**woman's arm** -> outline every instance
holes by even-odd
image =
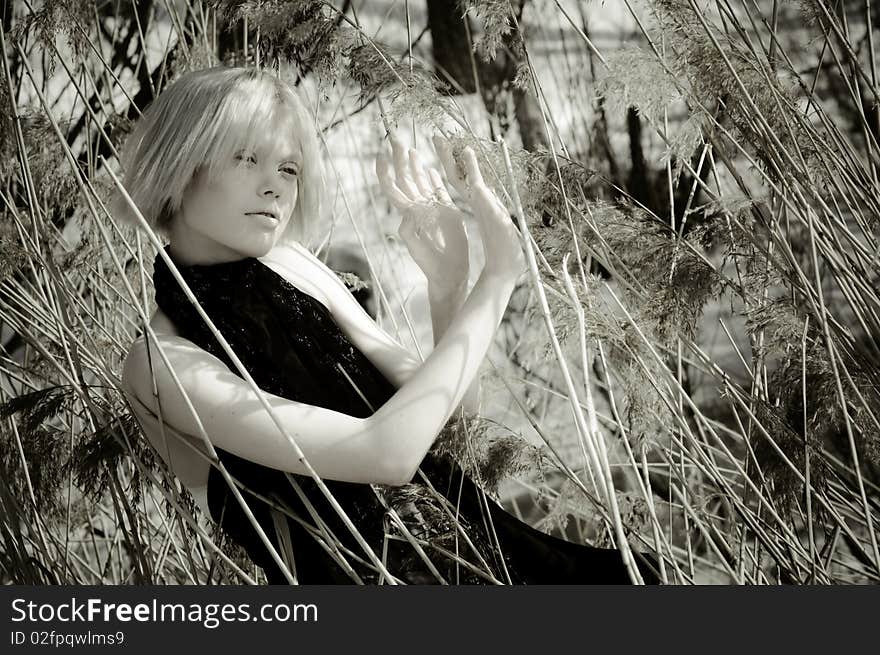
[[[494,335],[502,319],[516,280],[516,275],[498,276],[483,272],[461,309],[453,319],[432,353],[407,383],[396,392],[370,419],[386,438],[392,438],[387,447],[393,447],[403,472],[402,482],[409,481],[435,438],[462,400],[494,339]],[[407,439],[400,439],[400,435],[407,435]]]
[[[433,290],[430,282],[428,288],[428,294],[431,316],[434,342],[435,346],[447,330],[450,323],[463,304],[467,296],[467,286],[466,281],[452,292],[448,293]],[[479,373],[477,372],[462,401],[461,408],[468,413],[478,413],[480,408],[481,385]]]
[[[426,276],[434,342],[435,347],[445,332],[452,318],[460,309],[466,297],[470,266],[468,240],[463,213],[452,201],[441,176],[437,170],[423,165],[417,152],[413,150],[406,151],[399,139],[391,138],[392,161],[380,157],[377,161],[377,173],[384,192],[404,216],[398,232],[413,258]],[[444,138],[437,136],[434,140],[435,147],[450,184],[454,186],[465,200],[472,199],[472,189],[461,177],[450,146]],[[480,382],[477,374],[462,403],[464,410],[474,413],[479,411]],[[469,164],[487,193],[471,150]],[[486,205],[484,209],[505,211],[490,191],[489,194],[494,200],[493,206]]]
[[[257,394],[247,382],[229,370],[221,360],[182,337],[160,335],[158,341],[147,345],[144,340],[137,341],[130,350],[123,368],[123,388],[176,432],[199,438],[203,430],[213,445],[261,465],[294,473],[308,474],[307,468],[263,406]],[[375,430],[371,430],[364,419],[289,400],[269,393],[264,393],[269,406],[292,437],[313,469],[322,477],[353,482],[396,484],[400,474],[391,451],[380,452]]]
[[[340,328],[352,342],[397,389],[407,382],[420,365],[420,361],[375,322],[331,269],[305,248],[297,244],[285,244],[278,246],[262,260],[292,284],[304,288],[306,280],[321,291],[320,300],[326,304]],[[450,291],[445,287],[428,281],[428,294],[435,347],[454,316],[460,309],[467,295],[467,279],[465,278]],[[480,376],[476,376],[462,403],[462,407],[471,414],[479,410]]]
[[[294,440],[313,469],[324,478],[354,482],[398,485],[408,482],[453,410],[457,407],[491,343],[511,293],[515,278],[485,274],[479,279],[469,297],[430,356],[413,375],[373,416],[362,419],[266,393],[268,403]],[[127,387],[135,392],[138,399],[173,428],[185,434],[198,435],[203,428],[215,446],[262,465],[299,474],[309,473],[247,382],[233,373],[217,358],[183,338],[165,336],[159,344],[168,359],[170,369],[160,355],[155,344],[151,344],[152,375],[143,341],[129,352],[123,374]],[[199,419],[195,418],[184,400],[184,390]],[[151,375],[155,376],[157,396],[153,396]]]
[[[296,287],[304,288],[303,277],[322,292],[319,300],[325,303],[339,327],[352,342],[394,386],[399,388],[410,378],[421,362],[374,321],[335,273],[313,254],[298,244],[287,244],[278,246],[262,260]]]

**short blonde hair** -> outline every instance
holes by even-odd
[[[297,240],[306,245],[315,237],[320,216],[324,184],[316,128],[310,115],[294,89],[274,74],[253,68],[216,67],[185,74],[163,91],[147,109],[124,145],[121,159],[124,175],[124,186],[147,221],[160,234],[167,236],[174,216],[179,212],[185,191],[195,175],[201,171],[212,177],[226,166],[236,152],[253,144],[255,134],[277,116],[290,119],[296,131],[303,158],[297,180],[298,199],[290,221],[281,241]],[[120,198],[114,201],[114,210],[127,220],[133,219],[130,207]]]

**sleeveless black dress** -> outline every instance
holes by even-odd
[[[413,547],[403,539],[384,539],[389,529],[387,506],[415,510],[407,516],[423,519],[417,523],[406,522],[411,531],[424,541],[423,551],[448,583],[479,584],[491,579],[475,571],[488,572],[498,580],[518,584],[630,584],[619,551],[581,546],[545,534],[514,518],[484,494],[453,460],[430,452],[419,467],[431,486],[414,481],[409,496],[421,499],[417,504],[407,499],[407,488],[389,488],[327,480],[325,484],[392,575],[407,583],[437,583],[436,578]],[[301,291],[256,258],[246,258],[232,262],[211,265],[177,266],[187,283],[257,384],[268,393],[358,417],[368,417],[394,394],[395,388],[349,340],[322,303]],[[217,448],[221,462],[238,483],[250,509],[279,553],[278,515],[257,496],[274,499],[300,520],[286,519],[297,580],[302,584],[350,584],[356,581],[317,540],[317,524],[284,472],[256,464]],[[208,503],[213,520],[263,569],[272,585],[287,582],[217,469],[212,467],[208,484]],[[239,374],[184,294],[161,257],[156,256],[153,278],[157,303],[184,337],[223,361],[233,373]],[[380,580],[374,568],[363,563],[369,560],[317,486],[309,476],[292,476],[327,528],[355,555],[345,557],[361,581],[370,585]],[[657,582],[651,558],[636,554],[645,582]],[[465,527],[468,539],[464,539],[450,518],[451,511]],[[456,562],[456,557],[471,563],[472,567]]]

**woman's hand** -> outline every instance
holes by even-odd
[[[469,268],[468,243],[463,214],[453,203],[437,169],[424,167],[417,152],[411,149],[407,152],[398,139],[392,138],[393,163],[383,156],[377,157],[376,170],[382,189],[403,217],[398,232],[414,260],[426,276],[431,294],[441,297],[458,293],[467,283]]]
[[[472,148],[466,147],[463,152],[465,179],[461,179],[448,142],[441,137],[435,137],[435,145],[448,178],[471,207],[477,220],[483,244],[485,259],[484,273],[516,278],[525,268],[525,259],[519,234],[511,219],[511,215],[497,196],[485,182],[479,167],[476,156]]]
[[[394,167],[383,157],[377,158],[377,171],[382,189],[404,216],[399,232],[415,260],[426,274],[429,282],[450,279],[450,287],[461,285],[462,279],[453,276],[462,267],[465,282],[467,277],[467,238],[462,215],[452,202],[440,175],[435,169],[424,170],[415,151],[410,150],[407,157],[399,141],[392,139]],[[506,208],[484,181],[474,151],[468,146],[463,153],[465,178],[459,175],[450,144],[443,137],[435,136],[434,144],[449,181],[471,207],[478,223],[485,254],[485,274],[517,277],[524,269],[525,261],[519,236]]]

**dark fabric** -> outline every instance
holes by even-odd
[[[298,289],[254,257],[227,263],[177,267],[193,292],[259,387],[271,394],[359,417],[369,416],[393,395],[395,388],[346,337],[323,304]],[[480,492],[476,484],[452,460],[428,453],[420,469],[436,489],[448,499],[478,551],[498,579],[527,584],[629,583],[619,552],[577,545],[546,535],[517,520]],[[326,485],[380,558],[385,546],[389,571],[410,583],[435,581],[409,544],[394,539],[384,543],[386,512],[382,500],[399,496],[399,489],[327,480]],[[248,505],[274,545],[279,543],[269,506],[252,494],[272,498],[310,526],[316,525],[284,472],[259,465],[218,449],[219,456],[230,475],[240,483]],[[254,562],[265,570],[270,583],[285,583],[286,579],[270,556],[217,469],[212,469],[208,486],[209,509],[222,530],[243,547]],[[156,257],[153,278],[157,303],[184,337],[220,359],[234,372],[238,372],[174,278],[161,257]],[[298,582],[305,584],[352,583],[352,579],[298,521],[288,520]],[[359,557],[367,558],[312,479],[308,476],[292,476],[333,534]],[[443,513],[438,509],[426,523],[429,541],[475,563],[479,561],[458,536],[450,520],[443,531]],[[481,578],[430,549],[429,555],[448,582],[479,583]],[[347,558],[364,582],[376,583],[376,573]],[[504,562],[495,560],[489,522],[497,533]],[[656,580],[645,568],[646,581]]]

